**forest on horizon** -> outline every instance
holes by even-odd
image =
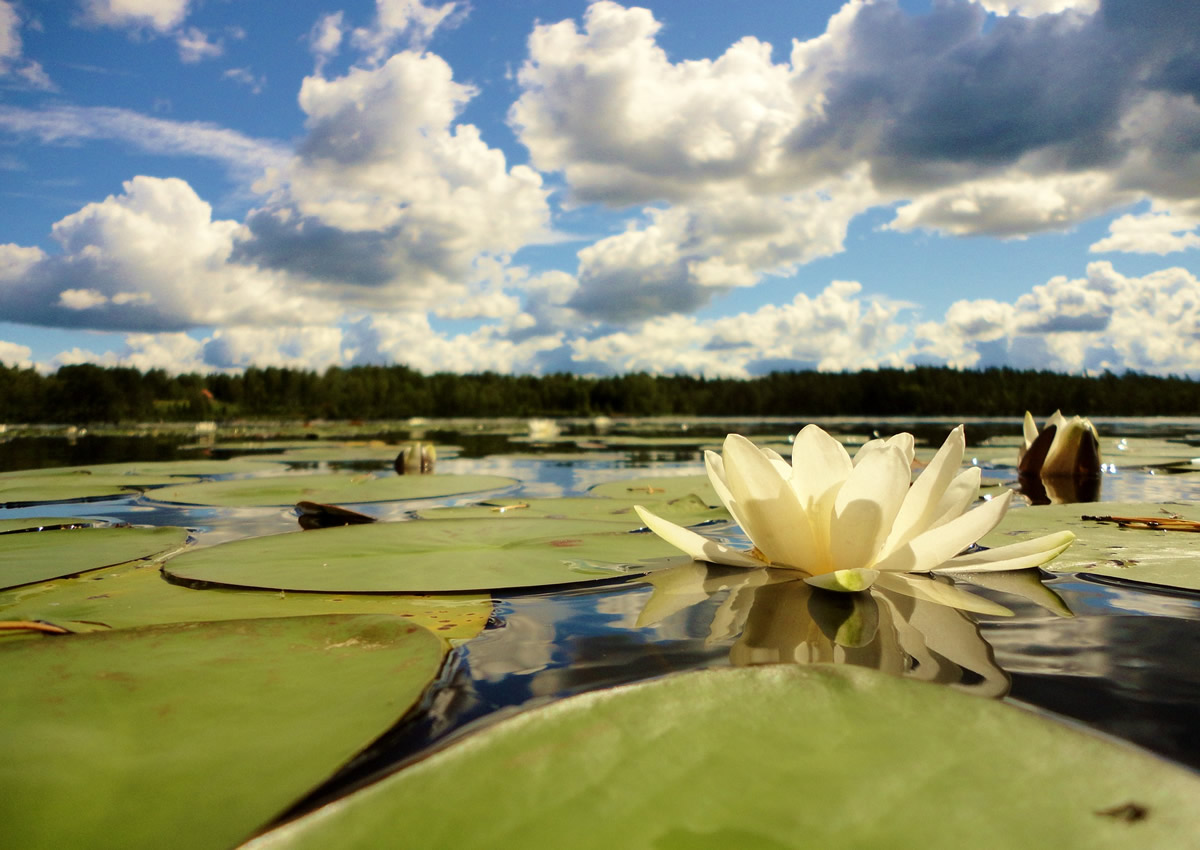
[[[412,417],[651,416],[827,416],[831,415],[924,416],[1021,416],[1028,409],[1040,420],[1055,410],[1087,416],[1200,416],[1200,382],[1186,377],[1104,373],[1096,377],[1004,368],[978,370],[926,367],[835,373],[810,371],[776,372],[750,379],[638,374],[597,377],[561,373],[538,376],[491,373],[426,375],[402,365],[333,367],[323,371],[250,367],[240,374],[171,375],[163,370],[71,364],[49,374],[0,364],[0,423],[76,424],[249,419],[404,419]]]

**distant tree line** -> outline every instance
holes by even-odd
[[[776,372],[753,379],[637,374],[590,378],[566,373],[534,376],[491,373],[426,375],[401,365],[330,368],[323,372],[269,367],[247,369],[241,374],[171,375],[161,369],[105,368],[89,364],[65,366],[48,375],[0,364],[0,422],[68,424],[273,418],[304,419],[403,419],[411,417],[645,416],[650,415],[768,416],[873,415],[924,416],[1018,416],[1028,409],[1040,419],[1059,407],[1069,416],[1200,415],[1200,382],[1184,377],[1160,377],[1134,373],[1082,376],[1043,371],[1004,369],[968,370],[934,367],[831,373],[810,371]]]

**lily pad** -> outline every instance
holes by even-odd
[[[186,529],[174,527],[142,528],[120,527],[84,528],[0,535],[0,589],[51,579],[154,556],[183,545],[187,537]]]
[[[553,499],[494,499],[472,506],[437,508],[417,511],[416,515],[423,519],[471,518],[558,518],[603,520],[621,524],[631,530],[645,526],[632,508],[639,501],[635,498],[618,499],[581,497]],[[730,516],[724,508],[711,508],[698,496],[691,494],[668,502],[656,503],[655,507],[658,514],[679,524],[688,525],[717,520],[729,520]]]
[[[204,459],[196,460],[130,462],[67,467],[50,467],[0,474],[0,482],[11,478],[50,477],[69,475],[108,477],[123,477],[158,481],[164,479],[193,476],[198,477],[250,473],[273,469],[273,464],[256,460],[219,460]]]
[[[0,592],[0,620],[25,620],[49,622],[76,632],[126,628],[156,624],[332,614],[391,614],[428,629],[444,639],[468,639],[478,634],[485,626],[492,610],[490,595],[421,596],[414,595],[286,593],[217,587],[197,589],[172,583],[162,575],[157,565],[138,562],[103,571],[100,575],[60,579]]]
[[[16,519],[0,519],[0,534],[19,532],[63,529],[61,528],[92,526],[97,524],[97,520],[72,517],[31,517]]]
[[[986,546],[997,546],[1065,529],[1072,530],[1077,538],[1070,548],[1042,568],[1058,573],[1081,573],[1105,575],[1129,581],[1200,591],[1200,534],[1180,531],[1166,531],[1141,528],[1122,528],[1116,523],[1091,520],[1083,517],[1109,516],[1154,518],[1174,515],[1200,521],[1200,506],[1192,504],[1136,504],[1105,502],[1040,506],[1009,511],[998,527],[979,542]]]
[[[304,617],[165,626],[28,640],[0,645],[7,697],[0,704],[0,816],[7,845],[15,847],[227,848],[248,837],[342,765],[411,707],[440,668],[443,646],[431,633],[393,616]]]
[[[451,519],[438,521],[384,522],[245,539],[184,553],[164,564],[164,571],[173,578],[245,587],[328,592],[445,592],[478,591],[573,583],[636,576],[678,561],[678,551],[653,534],[616,531],[611,523],[602,521],[521,519]]]
[[[647,477],[604,483],[593,486],[589,491],[592,495],[657,506],[662,503],[694,494],[710,506],[720,506],[721,503],[706,474],[670,477]]]
[[[303,501],[339,504],[422,499],[509,488],[518,483],[515,479],[486,475],[417,475],[411,476],[383,475],[319,474],[315,475],[294,475],[209,482],[161,488],[151,494],[155,500],[164,502],[227,507],[284,506]]]
[[[1200,778],[1179,767],[1006,704],[853,667],[776,665],[689,673],[567,699],[504,721],[366,788],[250,842],[246,850],[377,847],[393,843],[398,825],[429,847],[665,848],[670,847],[1006,847],[1171,848],[1192,846],[1200,828]]]
[[[127,475],[93,474],[85,472],[57,471],[50,473],[38,470],[25,474],[0,477],[0,506],[13,507],[35,503],[92,500],[124,496],[151,487],[170,483],[175,480],[170,475]]]

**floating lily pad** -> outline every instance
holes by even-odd
[[[616,531],[605,521],[522,519],[450,519],[358,525],[246,539],[183,553],[165,564],[164,572],[178,579],[247,587],[328,592],[441,592],[480,591],[582,582],[639,575],[678,561],[678,551],[653,534]]]
[[[599,484],[589,489],[591,495],[628,501],[633,500],[638,504],[655,505],[694,494],[710,506],[719,506],[721,503],[706,474],[669,477],[647,477]]]
[[[123,477],[139,480],[158,481],[164,479],[252,473],[275,468],[269,462],[256,460],[203,460],[153,461],[88,465],[67,467],[50,467],[4,473],[0,473],[0,481],[38,477],[54,477],[66,475],[93,476],[102,478]]]
[[[181,546],[187,539],[187,529],[172,527],[144,528],[109,527],[105,528],[83,528],[0,535],[0,588],[7,588],[83,572],[153,556]]]
[[[429,847],[667,848],[672,847],[1005,847],[1172,848],[1193,846],[1200,829],[1200,777],[1147,755],[1010,706],[860,668],[776,665],[695,672],[575,697],[506,720],[319,811],[250,842],[246,850],[377,847],[394,841],[398,825]]]
[[[470,506],[426,509],[417,512],[417,516],[424,519],[477,518],[558,518],[603,520],[621,524],[631,529],[643,527],[643,523],[633,510],[636,498],[619,499],[582,497],[553,499],[496,499]],[[699,497],[693,494],[667,502],[656,502],[655,507],[657,514],[679,524],[689,525],[716,520],[729,520],[730,516],[723,508],[711,508]]]
[[[1200,534],[1121,527],[1116,524],[1082,519],[1085,516],[1158,517],[1177,515],[1200,521],[1200,506],[1189,504],[1134,504],[1105,502],[1040,506],[1009,511],[997,529],[979,541],[986,546],[997,546],[1065,529],[1075,532],[1077,538],[1071,547],[1043,568],[1058,573],[1087,573],[1111,576],[1126,580],[1200,591]]]
[[[71,517],[31,517],[18,519],[0,519],[0,534],[19,532],[43,530],[53,530],[71,527],[92,526],[97,524],[97,520]]]
[[[58,471],[50,472],[38,470],[27,474],[0,476],[0,506],[11,507],[36,503],[102,499],[126,495],[154,486],[171,483],[174,479],[168,475],[154,475],[96,474],[74,471]]]
[[[414,475],[410,476],[382,475],[320,474],[316,475],[294,475],[198,483],[158,489],[151,494],[155,500],[165,502],[226,507],[283,506],[305,501],[339,504],[421,499],[508,488],[518,483],[515,479],[486,475]]]
[[[444,639],[467,639],[475,636],[484,628],[492,610],[490,595],[422,596],[414,595],[286,593],[217,587],[197,589],[169,582],[155,564],[134,563],[103,571],[97,575],[60,579],[0,592],[0,620],[29,620],[50,622],[72,631],[94,631],[156,624],[332,614],[391,614],[428,629]]]
[[[440,667],[443,646],[432,634],[401,619],[387,616],[330,616],[177,625],[28,640],[0,645],[6,697],[0,704],[0,821],[8,847],[227,848],[250,835],[319,783],[399,718],[415,702]]]

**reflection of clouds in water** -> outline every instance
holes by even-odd
[[[1147,502],[1189,500],[1200,500],[1200,470],[1193,472],[1172,474],[1161,471],[1123,470],[1116,473],[1106,473],[1102,478],[1101,500],[1119,502]]]
[[[608,625],[615,628],[630,629],[639,628],[638,623],[639,616],[652,592],[652,587],[639,588],[639,592],[631,592],[602,598],[595,604],[595,609],[598,613],[606,615],[610,618]]]
[[[475,643],[482,644],[503,641],[504,653],[485,652],[481,646],[473,646],[471,669],[473,677],[495,682],[511,675],[527,676],[545,669],[552,663],[555,649],[556,630],[555,605],[550,600],[544,600],[544,605],[539,605],[535,616],[517,613],[504,614],[502,618],[505,625],[500,629],[485,632]]]
[[[1016,618],[1009,620],[988,622],[983,630],[1002,666],[1011,673],[1107,678],[1112,676],[1111,645],[1113,638],[1110,632],[1112,618],[1082,617],[1070,619],[1034,619]]]

